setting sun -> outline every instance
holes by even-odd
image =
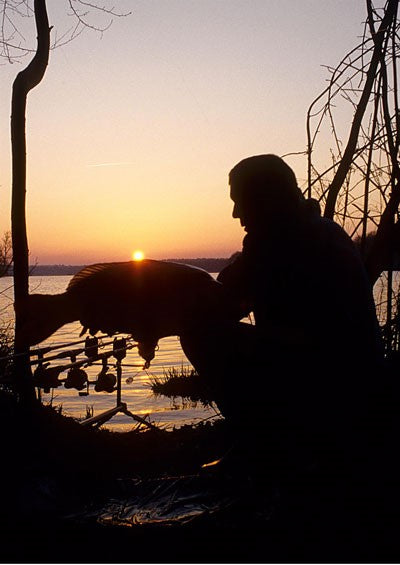
[[[134,261],[142,261],[144,258],[144,252],[140,250],[136,250],[132,253],[132,257]]]

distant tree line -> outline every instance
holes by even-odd
[[[183,258],[165,259],[168,261],[182,263],[203,269],[211,273],[218,273],[239,253],[235,253],[230,258],[195,258],[191,259]],[[74,265],[52,264],[50,265],[37,265],[30,267],[30,276],[62,276],[73,275],[85,267],[87,265]],[[13,276],[13,268],[9,264],[7,271],[4,275]]]
[[[224,267],[228,265],[232,258],[200,258],[188,259],[186,258],[182,259],[174,258],[172,259],[167,259],[168,261],[182,263],[196,267],[201,268],[211,273],[219,273]]]

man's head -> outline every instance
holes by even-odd
[[[248,228],[258,227],[268,222],[277,223],[293,217],[297,214],[303,195],[298,187],[295,175],[291,168],[278,156],[270,154],[249,157],[241,161],[230,171],[229,182],[231,189],[231,197],[234,202],[233,217],[240,219],[242,225]]]

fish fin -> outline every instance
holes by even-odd
[[[85,267],[73,276],[68,285],[67,291],[75,290],[76,286],[78,288],[87,281],[91,279],[94,275],[98,275],[102,273],[106,273],[108,271],[112,271],[119,265],[123,265],[126,263],[99,263]]]

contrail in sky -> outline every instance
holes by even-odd
[[[91,167],[103,167],[112,166],[129,165],[133,165],[133,163],[131,162],[104,162],[106,163],[89,164],[86,166]]]

